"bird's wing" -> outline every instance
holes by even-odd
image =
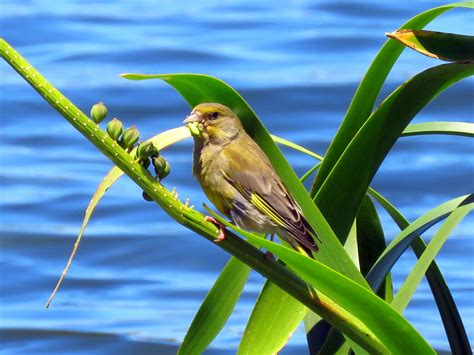
[[[318,238],[303,216],[299,207],[283,185],[266,156],[257,144],[247,136],[226,146],[223,152],[226,156],[227,163],[222,172],[226,179],[240,192],[243,197],[253,205],[261,212],[270,218],[273,222],[307,249],[314,250],[319,250],[313,237]]]

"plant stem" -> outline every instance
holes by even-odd
[[[130,155],[116,143],[101,129],[50,83],[13,48],[4,40],[0,38],[0,54],[11,67],[21,76],[54,108],[75,128],[81,133],[107,157],[139,186],[168,214],[176,221],[204,237],[213,243],[220,230],[213,224],[205,221],[205,216],[182,203],[175,195],[158,182]],[[248,243],[231,232],[227,231],[225,240],[215,244],[245,263],[264,276],[319,315],[371,353],[380,353],[387,350],[374,335],[363,325],[353,318],[342,308],[331,301],[328,297],[312,288],[286,268],[273,260]]]

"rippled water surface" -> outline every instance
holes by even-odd
[[[218,76],[234,86],[252,106],[270,131],[323,154],[342,119],[358,82],[385,39],[383,34],[395,29],[414,14],[440,4],[436,2],[325,2],[321,1],[261,2],[218,2],[140,1],[69,2],[3,0],[1,6],[1,34],[86,113],[96,101],[105,100],[111,115],[120,117],[126,125],[137,124],[144,137],[179,125],[190,108],[170,87],[160,81],[132,82],[117,77],[122,72],[198,72]],[[142,200],[140,190],[125,177],[110,189],[92,219],[76,259],[63,286],[49,311],[43,307],[66,261],[91,194],[112,165],[2,62],[0,66],[1,88],[0,174],[1,288],[0,330],[3,353],[60,353],[72,351],[87,353],[174,353],[205,294],[229,257],[222,251],[174,222],[157,207]],[[375,178],[374,186],[387,196],[412,220],[442,202],[473,190],[473,142],[463,137],[428,136],[401,138]],[[460,224],[437,258],[465,321],[470,338],[474,337],[472,218]],[[415,122],[439,120],[473,121],[472,79],[450,88],[418,115]],[[264,279],[253,273],[241,300],[227,325],[208,350],[208,354],[233,354]],[[449,349],[428,285],[423,281],[405,315],[437,349]],[[172,146],[166,153],[173,170],[165,185],[177,187],[181,197],[189,197],[197,207],[205,200],[191,174],[191,141]],[[417,72],[435,64],[434,60],[406,51],[390,76],[385,94]],[[473,15],[467,10],[453,10],[428,26],[432,29],[472,34]],[[407,254],[394,269],[395,287],[399,287],[415,259]],[[284,353],[305,353],[305,339],[302,327],[293,335]],[[313,164],[309,158],[284,150],[299,174]],[[389,239],[398,232],[385,213],[381,215]]]

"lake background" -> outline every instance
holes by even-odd
[[[143,138],[180,125],[190,108],[173,89],[160,81],[132,82],[117,77],[124,72],[161,73],[186,72],[205,73],[222,78],[240,92],[271,132],[323,154],[337,129],[360,79],[385,40],[384,33],[393,31],[412,16],[443,2],[347,2],[315,1],[262,2],[244,1],[230,2],[127,1],[4,1],[0,5],[0,33],[58,88],[86,113],[96,101],[105,101],[111,117],[118,116],[126,126],[137,124]],[[1,290],[0,331],[2,353],[175,353],[199,305],[229,256],[218,248],[175,223],[155,205],[144,202],[139,189],[125,177],[109,190],[91,221],[73,265],[50,310],[43,308],[68,258],[92,193],[112,164],[37,95],[11,68],[1,61],[0,202],[0,252]],[[393,202],[411,221],[442,202],[473,191],[474,147],[471,139],[451,136],[404,137],[396,145],[374,180],[373,186]],[[471,341],[474,337],[473,266],[474,245],[471,237],[474,224],[471,216],[456,229],[437,258],[460,310]],[[441,120],[473,121],[473,82],[472,78],[452,87],[424,109],[414,122]],[[233,354],[264,279],[254,272],[233,315],[206,354]],[[450,349],[427,283],[423,281],[405,315],[436,349]],[[173,168],[164,185],[177,188],[181,198],[189,197],[198,208],[205,199],[191,173],[191,140],[169,148],[164,154]],[[439,62],[406,50],[390,75],[385,94],[416,73]],[[473,10],[457,9],[444,14],[426,28],[473,35]],[[409,251],[393,270],[395,287],[399,287],[415,259]],[[305,353],[306,345],[302,326],[293,336],[283,354]],[[314,164],[312,160],[295,152],[283,150],[299,175]],[[396,227],[384,213],[380,214],[390,240],[398,232]]]

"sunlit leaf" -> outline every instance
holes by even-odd
[[[460,122],[425,122],[427,123],[412,124],[408,125],[403,132],[402,136],[424,135],[431,134],[438,134],[455,135],[469,137],[474,137],[474,123]]]
[[[267,281],[264,286],[250,317],[246,327],[238,350],[238,354],[274,354],[280,351],[300,323],[307,312],[307,308],[298,301],[269,281]]]
[[[474,61],[474,36],[454,34],[422,30],[401,29],[392,33],[388,33],[387,36],[398,41],[404,45],[417,51],[422,54],[432,58],[455,62],[470,62]]]

